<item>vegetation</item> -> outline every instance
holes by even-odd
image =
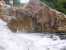
[[[49,6],[58,10],[66,14],[66,0],[40,0],[45,3]]]

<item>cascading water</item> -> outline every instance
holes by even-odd
[[[40,33],[42,34],[38,33],[29,33],[31,34],[27,33],[19,33],[21,32],[17,33],[12,33],[8,28],[6,25],[8,23],[6,23],[1,20],[0,21],[0,50],[66,50],[66,39],[61,40],[61,39],[58,35],[47,33]]]

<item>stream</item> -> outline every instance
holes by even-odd
[[[9,30],[8,27],[6,26],[7,23],[5,23],[4,21],[1,20],[0,18],[0,50],[66,50],[66,39],[65,38],[60,38],[61,36],[58,35],[54,33],[54,34],[51,34],[51,33],[24,33],[24,32],[17,32],[17,33],[14,33]],[[63,37],[63,36],[62,37]]]

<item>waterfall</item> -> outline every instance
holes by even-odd
[[[61,39],[58,35],[47,33],[26,33],[22,32],[14,33],[9,30],[6,25],[8,24],[6,23],[5,22],[1,20],[0,23],[0,50],[66,50],[66,39],[61,40]]]

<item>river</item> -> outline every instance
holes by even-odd
[[[14,33],[10,31],[6,25],[8,24],[6,23],[0,19],[0,50],[66,50],[66,39],[61,39],[59,36],[59,35],[47,33],[28,33],[20,32]]]

